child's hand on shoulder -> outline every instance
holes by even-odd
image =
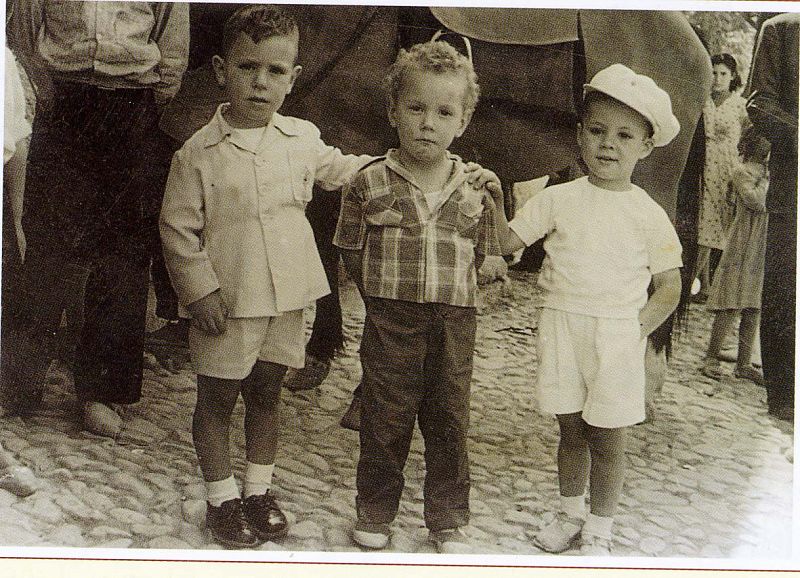
[[[187,308],[195,321],[199,329],[210,334],[217,335],[223,334],[226,328],[227,309],[221,297],[220,290],[216,290],[208,295],[188,305]]]
[[[485,188],[489,191],[496,206],[504,207],[504,194],[500,180],[494,172],[485,168],[475,162],[470,162],[465,165],[465,169],[467,173],[467,181],[477,190]]]
[[[474,162],[470,162],[465,164],[465,169],[467,176],[467,182],[472,185],[474,189],[479,190],[483,188],[487,188],[492,193],[493,197],[497,194],[502,196],[503,192],[500,180],[494,172]]]

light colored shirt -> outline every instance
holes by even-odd
[[[330,291],[311,227],[305,216],[305,205],[311,200],[314,182],[326,190],[340,189],[355,172],[375,157],[346,155],[321,140],[319,131],[311,122],[275,114],[255,148],[241,140],[221,115],[226,105],[222,105],[208,125],[199,130],[174,156],[162,206],[160,228],[166,263],[181,305],[185,306],[219,289],[231,317],[263,317],[303,308]]]
[[[544,293],[544,307],[591,316],[609,318],[636,318],[647,300],[647,291],[652,275],[682,266],[680,241],[666,212],[640,187],[633,185],[626,191],[611,191],[591,185],[586,176],[567,183],[546,188],[527,202],[508,226],[528,245],[543,237],[546,256],[537,280]]]
[[[59,79],[113,88],[132,88],[153,87],[157,102],[164,104],[177,92],[188,61],[189,37],[189,3],[114,1],[15,0],[9,28],[9,39],[13,48],[24,52]]]
[[[400,162],[395,150],[390,150],[385,160],[373,164],[359,172],[344,192],[341,212],[334,243],[342,249],[363,250],[362,281],[367,296],[426,303],[434,302],[467,307],[474,306],[477,283],[475,251],[485,255],[500,255],[500,249],[493,217],[493,206],[485,190],[477,191],[467,184],[464,163],[454,155],[450,155],[453,170],[443,190],[428,198],[416,183],[414,177]]]
[[[10,49],[5,47],[5,76],[4,125],[4,164],[12,158],[16,150],[17,143],[31,134],[31,126],[25,116],[26,104],[24,91],[16,61]]]

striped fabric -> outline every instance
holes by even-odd
[[[396,152],[391,150],[385,160],[374,163],[361,171],[345,189],[339,221],[334,243],[342,249],[363,250],[363,285],[368,296],[424,303],[443,303],[457,306],[474,307],[477,282],[475,263],[475,251],[485,255],[501,254],[493,214],[494,206],[485,190],[475,191],[466,181],[463,162],[455,155],[450,156],[454,167],[449,180],[438,197],[430,195],[428,200],[416,184],[413,175],[399,163]]]

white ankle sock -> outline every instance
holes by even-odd
[[[560,496],[561,506],[562,511],[569,515],[571,517],[585,520],[587,516],[585,498],[584,494],[579,496]]]
[[[584,533],[606,539],[611,539],[611,530],[613,522],[613,517],[602,517],[589,513],[584,524],[582,531]]]
[[[274,469],[274,464],[265,465],[247,462],[245,474],[244,491],[244,496],[248,497],[252,495],[260,495],[265,493],[271,488]]]
[[[219,507],[223,502],[240,497],[239,490],[233,475],[225,479],[217,481],[205,482],[207,494],[207,500],[212,506]]]

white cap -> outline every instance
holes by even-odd
[[[680,131],[680,123],[673,113],[669,94],[658,86],[650,77],[638,74],[622,64],[616,63],[598,72],[588,84],[584,84],[584,97],[591,91],[601,92],[623,103],[644,116],[651,124],[653,128],[653,142],[656,147],[664,146],[670,143]]]

